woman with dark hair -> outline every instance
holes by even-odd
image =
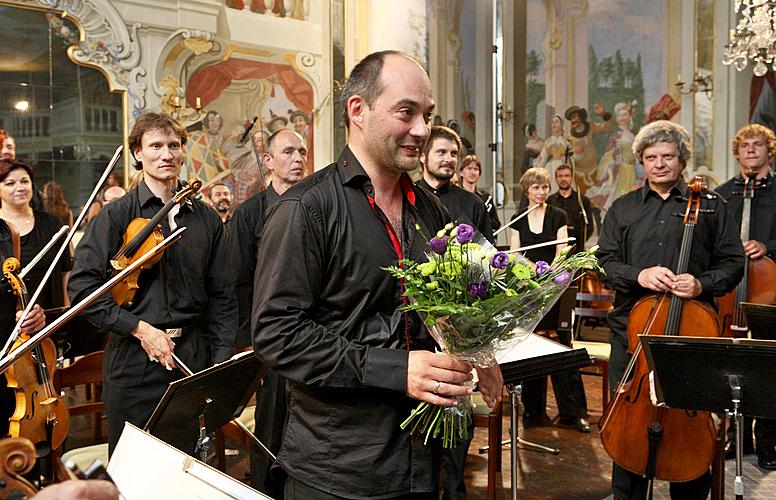
[[[33,168],[25,162],[14,160],[0,159],[0,199],[3,203],[0,207],[0,218],[16,227],[20,233],[21,262],[23,266],[32,260],[52,238],[62,225],[56,215],[34,209],[30,205],[33,193]],[[59,307],[70,304],[64,292],[69,272],[73,267],[72,252],[65,252],[54,272],[50,277],[37,302],[45,309]],[[25,283],[31,292],[37,289],[56,252],[52,248],[26,276]]]
[[[42,194],[45,211],[58,217],[61,223],[64,225],[72,226],[73,222],[73,212],[69,207],[62,191],[60,184],[54,181],[49,181],[43,185]]]

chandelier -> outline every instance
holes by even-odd
[[[734,11],[739,20],[735,29],[731,29],[729,42],[725,47],[722,59],[722,63],[726,65],[734,64],[738,71],[743,71],[751,59],[754,65],[753,72],[756,76],[762,76],[767,73],[769,64],[776,72],[774,62],[776,58],[776,0],[736,0],[734,4]]]

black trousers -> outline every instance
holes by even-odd
[[[580,372],[578,369],[574,369],[556,373],[550,376],[552,382],[560,417],[588,418],[587,403]],[[523,384],[521,398],[526,413],[532,415],[538,415],[546,413],[547,383],[547,377],[528,381]],[[570,331],[558,331],[560,343],[570,347],[572,342]]]
[[[625,469],[614,463],[612,471],[612,489],[614,496],[617,500],[640,500],[646,498],[648,484],[646,479]],[[630,354],[627,353],[627,340],[612,332],[610,337],[611,351],[609,365],[609,380],[610,396],[613,394],[623,375],[630,359]],[[678,483],[670,483],[669,491],[672,499],[683,500],[701,500],[707,498],[711,487],[711,474],[709,470],[701,476],[691,481]]]
[[[112,454],[120,437],[125,421],[143,428],[166,390],[169,383],[182,378],[183,373],[174,367],[170,372],[160,363],[150,361],[148,355],[142,348],[138,339],[133,336],[121,336],[110,333],[105,352],[103,370],[103,398],[108,424],[108,434],[109,454]],[[203,335],[192,329],[184,329],[183,336],[174,339],[176,356],[192,371],[197,372],[209,366],[209,351]],[[193,452],[196,438],[188,451]]]
[[[447,449],[443,448],[441,452],[441,462],[444,473],[444,488],[442,496],[443,500],[466,500],[467,496],[465,483],[464,470],[470,445],[473,438],[475,427],[473,418],[468,427],[468,438],[464,439],[456,438],[456,447]]]
[[[260,387],[256,394],[255,425],[254,435],[276,456],[280,450],[287,412],[285,392],[285,379],[277,374],[274,370],[268,369]],[[272,468],[273,462],[258,447],[254,445],[252,465],[252,484],[254,488],[278,500],[283,499],[285,473],[280,467]]]
[[[340,497],[318,489],[297,480],[290,476],[285,480],[284,491],[284,496],[285,500],[344,500],[345,497]],[[417,494],[412,494],[395,497],[395,500],[434,500],[438,498],[438,493],[419,493]]]

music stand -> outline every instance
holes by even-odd
[[[262,365],[253,352],[245,352],[225,362],[171,383],[146,424],[144,430],[186,453],[192,453],[192,444],[197,443],[193,454],[198,454],[201,461],[206,462],[209,449],[209,439],[206,434],[218,429],[240,415],[257,389],[260,379],[259,375]]]
[[[518,408],[517,400],[522,392],[522,384],[526,381],[547,376],[557,372],[583,367],[592,364],[592,360],[585,349],[573,349],[532,333],[527,338],[514,342],[509,342],[496,353],[496,358],[500,366],[504,382],[508,389],[511,413],[510,418],[510,424],[511,492],[513,500],[517,498],[516,472],[517,466],[517,455],[516,451],[518,444],[549,452],[555,455],[559,454],[560,450],[523,440],[519,437],[517,420]]]
[[[755,339],[770,340],[776,340],[776,332],[773,327],[776,323],[776,305],[757,304],[745,302],[741,302],[748,326],[751,332],[751,338]]]
[[[733,417],[736,422],[736,476],[734,482],[735,499],[743,499],[744,489],[742,471],[743,439],[743,415],[771,418],[776,418],[776,400],[772,397],[773,391],[772,383],[776,375],[776,341],[727,338],[708,338],[640,335],[648,365],[655,375],[655,394],[658,402],[673,408],[714,412],[725,412]]]

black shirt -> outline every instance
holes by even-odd
[[[590,201],[586,196],[582,195],[582,206],[580,206],[577,192],[572,190],[569,197],[562,196],[560,192],[554,193],[548,197],[547,204],[562,209],[568,215],[568,236],[576,238],[575,243],[575,252],[582,250],[585,246],[585,241],[591,236],[593,229],[593,213]],[[582,211],[583,207],[589,223],[585,224],[585,218]]]
[[[195,325],[207,334],[211,357],[214,362],[224,361],[232,356],[237,325],[237,302],[234,296],[234,277],[224,225],[213,209],[198,200],[183,203],[175,219],[177,226],[187,228],[180,240],[165,251],[160,261],[151,268],[141,272],[138,282],[140,288],[132,304],[125,308],[120,307],[108,293],[104,294],[82,313],[89,322],[99,329],[107,329],[118,335],[129,335],[141,319],[160,329],[185,327]],[[121,247],[125,230],[131,221],[138,217],[152,218],[164,205],[151,191],[142,180],[139,186],[123,197],[104,206],[93,222],[76,249],[75,266],[71,274],[68,287],[71,299],[75,303],[106,282],[113,274],[109,261]],[[162,221],[164,235],[171,233],[166,216]]]
[[[278,462],[296,480],[345,498],[384,498],[434,490],[430,447],[398,426],[418,402],[405,396],[409,349],[434,349],[434,343],[416,315],[397,310],[403,303],[399,282],[380,267],[395,265],[400,255],[423,261],[428,242],[422,237],[435,234],[450,218],[437,198],[414,186],[406,173],[401,178],[404,195],[402,234],[399,244],[387,218],[374,201],[374,189],[369,178],[351,151],[346,147],[337,162],[313,174],[287,190],[270,211],[264,226],[256,270],[257,284],[254,291],[253,338],[256,354],[287,380],[288,417]]]
[[[687,186],[682,181],[672,188],[670,196],[665,200],[646,185],[617,199],[606,214],[599,240],[600,249],[597,255],[616,294],[615,307],[609,315],[609,322],[613,332],[627,338],[627,320],[631,307],[642,296],[655,293],[638,285],[638,275],[643,269],[660,265],[676,271],[684,226],[682,218],[673,214],[684,214],[688,202],[680,197],[687,194]],[[710,210],[714,213],[701,213],[694,230],[687,272],[699,280],[702,287],[701,295],[697,299],[711,303],[714,296],[721,296],[733,289],[742,278],[744,258],[743,248],[727,205],[723,198],[717,196],[712,199],[702,197],[701,210]]]
[[[26,266],[50,241],[63,224],[57,216],[43,211],[34,210],[34,227],[29,233],[20,237],[22,266]],[[62,281],[62,274],[73,269],[73,257],[69,247],[62,255],[58,264],[50,276],[37,301],[44,310],[64,306],[64,293]],[[41,282],[59,248],[59,244],[55,244],[44,256],[27,275],[24,282],[31,297]]]
[[[776,196],[775,177],[773,173],[769,173],[766,177],[757,182],[760,187],[755,188],[751,205],[750,220],[750,239],[765,244],[769,258],[776,258]],[[740,174],[720,186],[717,190],[728,202],[729,209],[739,229],[739,236],[743,209],[743,190],[744,180]]]
[[[492,197],[488,192],[481,190],[477,188],[475,192],[480,198],[485,206],[491,223],[491,230],[496,231],[501,227],[501,223],[497,213],[495,202]]]
[[[231,249],[236,278],[236,286],[239,314],[239,327],[236,343],[237,347],[250,346],[252,342],[250,328],[254,279],[259,241],[264,224],[265,215],[279,197],[271,184],[267,188],[252,196],[237,207],[230,222],[229,233],[231,244]]]
[[[493,242],[493,231],[488,213],[484,204],[480,197],[450,182],[447,182],[438,188],[434,188],[421,178],[416,184],[439,197],[455,223],[465,223],[473,225],[488,241]]]
[[[520,234],[520,246],[523,247],[550,241],[557,239],[557,231],[562,227],[568,225],[567,214],[562,210],[546,204],[542,230],[539,234],[531,231],[527,215],[509,226]],[[554,260],[556,253],[557,245],[552,245],[533,249],[524,252],[525,257],[535,263],[541,260],[550,263]],[[511,220],[515,219],[522,211],[518,211],[513,216]]]
[[[4,345],[12,331],[16,323],[15,316],[18,299],[6,281],[4,276],[0,275],[0,346]],[[0,218],[0,265],[6,258],[14,256],[13,242],[11,232],[6,222]],[[0,381],[0,385],[5,386],[4,376]]]

